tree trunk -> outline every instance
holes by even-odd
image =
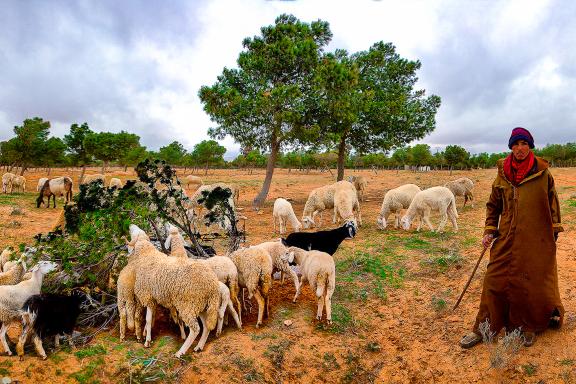
[[[79,177],[78,184],[79,186],[82,183],[84,176],[86,168],[86,166],[84,163],[81,168],[81,172]]]
[[[26,171],[27,167],[24,165],[22,165],[21,169],[20,176],[23,176],[25,171]]]
[[[106,162],[103,162],[102,165],[101,170],[101,174],[103,174],[104,176],[106,166]]]
[[[124,172],[128,171],[127,170],[128,165],[125,165],[124,168]]]
[[[344,164],[346,152],[346,138],[345,136],[341,138],[341,139],[338,150],[337,169],[337,180],[335,181],[339,181],[343,180],[344,176]]]
[[[450,177],[452,174],[452,166],[450,166]]]
[[[208,172],[208,168],[209,164],[210,163],[206,162],[205,169],[205,173],[204,175],[206,176]]]
[[[47,172],[47,176],[50,176],[51,171],[51,167],[48,167]]]
[[[266,174],[264,182],[261,190],[255,198],[253,202],[253,207],[256,211],[261,207],[265,200],[268,194],[271,183],[276,161],[280,146],[280,143],[276,142],[276,138],[273,136],[273,142],[270,155],[268,159],[266,170]]]

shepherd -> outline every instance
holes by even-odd
[[[497,335],[503,327],[508,332],[520,328],[523,333],[525,347],[531,346],[536,341],[536,335],[549,327],[558,328],[562,325],[564,311],[559,294],[555,243],[562,228],[559,202],[553,178],[548,168],[548,162],[533,155],[534,139],[526,128],[518,127],[513,129],[508,143],[511,153],[504,159],[498,161],[498,170],[486,208],[486,219],[482,243],[485,248],[491,247],[489,261],[484,279],[479,309],[472,332],[460,339],[461,348],[471,348],[483,340],[479,330],[480,324],[488,320],[491,334]]]

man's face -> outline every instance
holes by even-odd
[[[529,143],[524,140],[517,140],[512,146],[512,150],[514,158],[517,160],[521,161],[525,159],[528,155],[530,151]]]

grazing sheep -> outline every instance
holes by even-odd
[[[0,273],[0,286],[5,285],[13,285],[17,284],[22,281],[23,274],[26,272],[25,256],[23,255],[12,265],[7,266],[5,271]],[[11,263],[10,261],[5,264]]]
[[[367,180],[363,177],[365,176],[348,176],[348,181],[352,183],[357,191],[359,201],[364,201],[364,196],[367,185]]]
[[[12,180],[11,188],[10,189],[10,193],[12,193],[15,187],[20,191],[18,192],[25,192],[26,188],[26,180],[24,176],[15,176]]]
[[[215,273],[219,281],[225,284],[228,288],[230,292],[230,296],[233,303],[236,306],[238,315],[240,319],[240,324],[242,323],[241,318],[241,304],[238,296],[240,289],[239,290],[238,272],[237,267],[231,259],[225,256],[214,256],[201,261],[208,265]]]
[[[464,177],[455,180],[447,182],[444,186],[448,188],[454,195],[455,197],[460,196],[464,196],[464,202],[463,209],[469,199],[473,208],[474,207],[472,190],[474,186],[474,182],[471,179]]]
[[[49,180],[49,178],[43,177],[38,180],[37,188],[37,192],[39,192],[42,188],[44,186],[45,182]]]
[[[7,172],[3,174],[2,179],[2,192],[4,193],[8,193],[8,192],[9,187],[11,190],[12,186],[12,181],[16,176],[16,175],[10,172]]]
[[[0,341],[5,350],[8,355],[13,355],[6,341],[6,333],[12,322],[20,320],[20,310],[27,299],[31,296],[40,293],[40,291],[44,275],[56,268],[56,264],[49,261],[41,261],[31,269],[32,277],[28,280],[24,280],[15,285],[8,285],[0,286],[0,321],[2,325],[0,329]]]
[[[340,217],[346,222],[350,221],[358,226],[362,226],[360,207],[357,194],[354,188],[350,188],[350,184],[343,184],[341,187],[337,188],[334,194],[334,205],[335,217]]]
[[[257,247],[241,248],[233,252],[228,256],[234,263],[237,267],[238,273],[239,286],[248,290],[248,298],[251,299],[254,295],[258,303],[258,318],[256,326],[257,328],[262,324],[263,314],[267,319],[269,312],[269,291],[271,287],[272,263],[270,256],[265,250]]]
[[[280,235],[286,233],[286,221],[290,222],[292,227],[295,232],[299,232],[302,226],[302,225],[298,220],[295,214],[290,202],[282,198],[277,198],[275,201],[273,211],[273,221],[274,231],[276,231],[276,223],[278,220],[279,230]]]
[[[285,238],[287,239],[282,239],[282,243],[287,247],[297,247],[306,250],[318,250],[333,255],[336,251],[343,240],[354,237],[356,233],[356,228],[353,222],[347,222],[342,226],[332,230],[325,231],[292,233]]]
[[[8,269],[4,269],[4,265],[9,261],[13,253],[13,252],[10,248],[6,248],[1,252],[0,257],[0,270],[5,271]]]
[[[308,279],[311,288],[317,298],[317,320],[321,320],[324,304],[326,307],[326,317],[328,324],[331,324],[331,298],[335,288],[335,264],[333,258],[328,254],[324,252],[312,250],[308,251],[295,247],[289,247],[283,256],[283,260],[292,263],[296,263],[300,268],[302,276],[300,286],[296,294],[297,299],[302,285]]]
[[[414,218],[419,217],[420,223],[417,229],[419,231],[424,220],[432,232],[434,230],[430,220],[430,214],[432,210],[437,210],[441,217],[437,232],[442,232],[449,216],[456,233],[458,230],[457,222],[458,214],[456,208],[455,198],[453,194],[448,188],[440,186],[436,186],[417,193],[414,197],[408,209],[402,218],[401,222],[403,229],[408,230]]]
[[[184,324],[189,327],[190,331],[185,341],[175,356],[179,357],[187,351],[200,331],[200,327],[197,321],[197,316],[202,320],[203,332],[209,332],[216,327],[220,300],[219,284],[216,275],[206,264],[198,262],[178,263],[171,262],[169,257],[158,251],[150,241],[146,238],[139,236],[143,231],[133,224],[130,227],[132,248],[136,259],[134,263],[135,275],[134,293],[139,304],[135,314],[136,322],[140,317],[142,308],[146,306],[145,347],[150,347],[152,318],[157,305],[163,306],[171,311],[175,310]],[[194,350],[201,350],[203,345],[198,344]]]
[[[394,228],[398,228],[400,223],[400,213],[402,209],[407,209],[415,195],[422,190],[416,184],[406,184],[390,190],[385,195],[381,207],[379,216],[377,220],[377,224],[380,229],[385,229],[387,225],[387,220],[391,212],[395,214]]]
[[[53,207],[56,208],[56,195],[64,194],[66,203],[70,201],[72,197],[72,180],[68,177],[59,177],[46,181],[45,183],[40,191],[39,196],[36,201],[37,203],[37,208],[39,208],[41,204],[44,204],[44,197],[48,197],[48,202],[46,206],[48,209],[50,202],[50,198],[53,197]]]
[[[235,309],[233,303],[231,299],[231,293],[227,285],[220,281],[219,280],[220,296],[220,305],[218,313],[218,319],[216,335],[217,337],[221,334],[224,318],[226,311],[231,314],[239,330],[242,328],[241,319],[240,321],[239,315]]]
[[[111,178],[109,184],[109,188],[116,187],[117,189],[121,189],[123,187],[123,183],[122,182],[119,178],[113,178],[115,177]]]
[[[285,252],[287,248],[281,241],[277,240],[278,241],[271,241],[262,243],[254,246],[265,250],[269,255],[271,259],[273,268],[272,273],[273,274],[279,270],[281,274],[281,283],[284,284],[284,274],[286,273],[290,275],[293,281],[296,291],[299,289],[299,282],[297,274],[294,272],[286,262],[282,260],[282,256]],[[296,298],[295,296],[293,300],[295,302]]]
[[[334,209],[334,195],[337,189],[344,188],[355,190],[354,186],[349,181],[340,181],[335,183],[321,187],[316,188],[310,192],[303,211],[302,220],[303,226],[306,230],[312,226],[316,226],[315,217],[320,212],[320,220],[317,226],[320,227],[322,218],[322,212],[327,209]],[[334,210],[333,217],[333,223],[336,223],[336,210]]]
[[[85,175],[81,183],[81,185],[88,184],[96,180],[100,180],[102,181],[102,185],[105,185],[105,176],[101,174],[94,174],[90,175]]]
[[[199,186],[203,185],[203,182],[201,178],[197,176],[191,175],[189,175],[183,178],[182,184],[186,186],[186,188],[190,189],[190,185],[192,185],[193,189],[197,189]]]
[[[17,346],[17,353],[21,360],[24,354],[24,346],[28,337],[32,336],[34,345],[37,353],[45,360],[47,357],[42,344],[42,337],[55,336],[55,347],[59,348],[60,336],[66,334],[71,337],[78,317],[81,311],[80,306],[83,300],[81,296],[77,295],[73,295],[69,296],[60,294],[47,293],[30,296],[24,304],[21,312],[23,327]],[[69,342],[72,347],[72,339],[69,337]]]

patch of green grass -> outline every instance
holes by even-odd
[[[570,207],[576,208],[576,199],[571,199],[567,201],[567,205]]]
[[[50,360],[54,362],[56,364],[58,364],[64,360],[64,357],[59,353],[55,353],[49,356]]]
[[[574,360],[572,359],[563,359],[560,361],[560,365],[566,366],[570,366],[574,364]]]
[[[293,343],[292,341],[288,340],[282,340],[278,343],[269,345],[264,353],[264,356],[268,357],[271,362],[277,369],[281,369],[284,361],[284,355],[285,353]]]
[[[462,262],[462,257],[457,250],[449,249],[451,250],[445,250],[440,254],[426,259],[421,263],[438,270],[442,272],[446,271],[450,267],[458,265]]]
[[[264,333],[260,334],[254,334],[250,337],[252,341],[256,341],[263,340],[268,338],[273,339],[277,339],[278,337],[278,335],[271,333]]]
[[[441,297],[437,297],[433,296],[431,300],[432,307],[433,307],[435,311],[440,312],[444,311],[447,307],[447,303],[445,299]]]
[[[323,360],[322,365],[325,371],[329,371],[333,369],[339,369],[340,367],[334,354],[330,352],[326,352],[323,356]]]
[[[8,369],[4,368],[0,368],[0,376],[7,376],[11,373],[10,372]]]
[[[246,359],[238,355],[234,355],[232,358],[232,362],[242,371],[244,380],[249,381],[261,381],[263,378],[262,374],[255,369],[254,364],[254,360],[248,358]]]
[[[90,361],[88,365],[81,370],[70,375],[69,377],[75,379],[78,383],[83,384],[89,384],[87,383],[94,384],[99,383],[99,381],[93,377],[97,369],[104,364],[104,359],[100,355],[97,359]]]
[[[334,333],[341,334],[348,332],[350,328],[356,326],[356,321],[351,314],[348,308],[341,304],[332,302],[332,325],[327,325],[323,322],[319,322],[317,325],[317,329],[330,331]]]
[[[414,249],[421,250],[430,249],[431,247],[431,243],[420,238],[415,237],[411,237],[405,240],[404,241],[404,247],[408,249]]]
[[[80,359],[97,355],[106,354],[106,350],[102,344],[98,344],[94,345],[78,351],[74,353],[76,357]]]
[[[366,350],[370,352],[377,352],[381,351],[381,347],[378,342],[374,341],[370,342],[366,345]]]
[[[466,248],[474,246],[477,246],[480,242],[480,240],[474,237],[469,237],[462,242],[462,246]]]
[[[523,372],[528,376],[532,376],[536,374],[537,370],[537,366],[531,363],[527,363],[529,364],[522,365]]]

